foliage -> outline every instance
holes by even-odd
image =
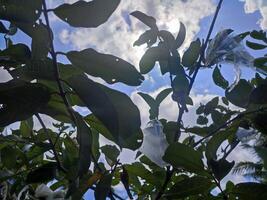
[[[220,1],[207,37],[204,42],[197,37],[184,52],[179,51],[186,37],[186,26],[180,21],[180,29],[176,37],[168,31],[159,29],[155,18],[136,10],[130,14],[149,28],[135,41],[134,46],[147,45],[147,50],[139,62],[140,73],[133,65],[122,59],[109,54],[100,53],[91,48],[79,51],[57,52],[53,43],[55,32],[50,28],[48,12],[52,12],[61,20],[73,27],[95,28],[105,23],[119,5],[120,0],[106,1],[105,0],[81,1],[71,4],[64,4],[52,9],[47,9],[45,0],[2,0],[0,4],[0,32],[6,42],[6,47],[0,51],[0,66],[9,72],[13,79],[5,83],[0,83],[0,150],[1,160],[0,167],[0,199],[39,199],[40,188],[49,183],[50,187],[49,194],[56,196],[52,191],[59,189],[65,191],[65,199],[81,199],[89,189],[94,190],[95,199],[123,199],[113,187],[122,184],[129,199],[201,199],[206,200],[225,199],[267,199],[266,184],[267,154],[266,150],[267,118],[267,80],[262,74],[267,74],[267,55],[254,59],[254,65],[258,72],[252,80],[241,79],[235,87],[230,90],[228,81],[223,77],[219,63],[213,62],[207,66],[205,59],[215,21],[223,1]],[[171,93],[173,101],[177,103],[179,110],[177,122],[160,119],[169,145],[163,158],[169,166],[162,168],[143,155],[131,164],[120,163],[119,157],[123,147],[136,151],[141,145],[142,136],[140,112],[129,96],[110,87],[117,82],[130,86],[140,86],[145,79],[143,75],[153,70],[158,65],[162,75],[170,75],[170,87],[160,92],[156,98],[142,92],[138,93],[150,107],[150,120],[158,120],[160,103]],[[224,190],[220,183],[231,171],[236,163],[227,161],[228,156],[240,143],[240,139],[236,134],[240,128],[255,130],[261,141],[252,147],[261,159],[259,163],[240,163],[236,165],[234,172],[243,172],[248,169],[261,178],[259,183],[243,183],[234,185],[230,180]],[[194,82],[200,68],[213,68],[213,82],[225,91],[225,97],[216,97],[205,104],[200,104],[196,112],[197,119],[195,127],[183,127],[183,115],[194,103],[190,96]],[[267,46],[266,32],[253,30],[233,37],[236,41],[241,42],[247,38],[246,45],[253,50],[265,50]],[[19,29],[31,38],[31,48],[22,43],[13,44],[12,37]],[[84,116],[74,110],[75,106],[85,107],[90,110],[90,115]],[[114,144],[100,147],[99,140],[100,133]],[[103,84],[92,81],[88,75],[101,78],[107,83]],[[60,63],[57,56],[63,54],[71,64]],[[51,128],[43,119],[45,115],[51,117],[54,123]],[[19,123],[19,128],[9,128],[15,122]],[[216,188],[220,189],[216,196],[212,191]],[[239,108],[233,110],[233,105]],[[179,138],[183,133],[184,139]]]

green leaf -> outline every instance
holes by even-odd
[[[178,122],[170,121],[164,124],[163,122],[164,127],[163,128],[163,132],[165,133],[167,141],[169,144],[173,143],[175,140],[175,134],[176,136],[179,131],[179,127],[177,123]]]
[[[265,184],[249,182],[245,182],[247,183],[240,183],[236,185],[235,186],[232,191],[232,192],[238,199],[245,200],[257,199],[258,200],[266,200],[267,196],[267,185]]]
[[[163,90],[157,95],[156,99],[155,99],[157,104],[159,104],[172,92],[172,88],[167,88]]]
[[[123,165],[122,168],[122,172],[120,174],[120,179],[123,184],[126,191],[130,199],[133,199],[130,189],[129,184],[129,175],[127,171]]]
[[[32,59],[35,60],[42,60],[47,58],[48,52],[49,54],[51,44],[50,43],[50,38],[48,30],[48,27],[42,23],[38,24],[36,24],[33,29],[32,36],[32,42],[31,46],[32,54]],[[51,33],[50,33],[52,36],[52,31],[50,30]]]
[[[29,173],[28,173],[26,181],[28,183],[44,183],[50,181],[51,181],[55,178],[56,172],[56,163],[51,162],[46,164],[45,164],[32,171]]]
[[[223,142],[225,140],[230,137],[230,136],[235,134],[237,130],[237,128],[238,127],[234,126],[230,129],[221,131],[212,136],[210,140],[209,140],[207,144],[205,153],[206,155],[207,160],[212,160],[210,159],[216,160],[217,158],[217,151],[220,146]]]
[[[185,26],[181,21],[180,23],[180,27],[179,32],[175,40],[174,48],[177,49],[182,45],[185,39],[186,35],[186,30]]]
[[[188,146],[184,144],[178,143],[174,143],[170,144],[165,152],[165,155],[163,156],[163,160],[170,164],[174,167],[178,168],[182,168],[186,170],[186,171],[193,172],[197,174],[205,174],[204,167],[202,160],[202,156],[201,153]]]
[[[149,16],[139,11],[135,11],[129,14],[133,16],[142,22],[146,25],[150,27],[152,29],[157,29],[156,20],[156,19],[151,16]]]
[[[101,151],[105,154],[105,156],[109,159],[114,163],[116,163],[118,157],[120,153],[120,152],[116,147],[115,145],[106,145],[101,147]]]
[[[175,39],[171,32],[165,30],[161,30],[160,32],[159,30],[158,36],[160,36],[163,40],[164,42],[167,46],[169,50],[172,50],[173,48],[174,43],[175,45]]]
[[[157,105],[156,100],[154,98],[147,94],[146,93],[138,92],[137,94],[141,96],[151,108],[158,106]]]
[[[158,186],[160,186],[162,180],[160,180],[155,176],[154,176],[152,172],[151,172],[146,168],[140,162],[136,162],[129,165],[124,165],[124,166],[130,175],[134,175],[139,177],[143,179],[148,183]]]
[[[120,0],[105,1],[106,0],[94,0],[89,2],[83,1],[78,1],[72,4],[63,4],[54,9],[54,13],[62,20],[74,27],[84,27],[88,28],[93,27],[97,27],[106,22],[118,6],[120,2]]]
[[[147,43],[148,47],[151,47],[155,42],[156,44],[157,38],[157,31],[153,29],[149,29],[151,30],[146,31],[142,34],[140,36],[134,43],[133,46],[140,46],[146,43]]]
[[[182,199],[191,196],[195,195],[200,194],[206,193],[207,190],[211,189],[212,184],[211,180],[204,177],[193,176],[195,177],[186,178],[180,181],[175,183],[170,189],[170,190],[165,193],[164,196],[165,197],[168,199]]]
[[[7,146],[2,149],[1,150],[1,163],[3,163],[3,166],[7,168],[7,169],[11,169],[15,167],[17,163],[17,153],[16,149],[13,148],[15,147]]]
[[[109,88],[105,86],[95,82],[89,79],[84,75],[72,76],[68,81],[74,90],[84,102],[96,117],[102,122],[112,135],[114,139],[113,140],[121,147],[136,149],[141,145],[137,143],[137,139],[142,139],[142,136],[140,126],[141,125],[140,118],[140,114],[138,108],[133,103],[129,97],[123,93]]]
[[[182,58],[182,62],[183,66],[190,68],[192,68],[197,60],[200,54],[201,47],[201,43],[199,39],[196,39],[198,40],[192,42],[189,47],[184,53],[183,57]]]
[[[31,135],[31,134],[33,127],[33,121],[32,116],[30,119],[22,121],[20,124],[20,130],[22,137],[30,137]]]
[[[267,65],[267,57],[266,56],[264,57],[256,58],[254,61],[254,66],[261,69],[262,68],[267,66],[266,63]]]
[[[39,111],[39,109],[47,104],[50,98],[50,94],[47,88],[40,84],[36,83],[29,83],[22,81],[16,80],[12,80],[5,83],[0,83],[0,104],[4,104],[0,110],[0,127],[5,126],[17,121],[21,121],[29,118],[35,113]]]
[[[186,93],[187,89],[188,91],[189,86],[189,82],[185,75],[186,74],[179,74],[174,78],[173,82],[172,87],[174,91],[178,93],[178,92],[182,92]]]
[[[213,72],[213,75],[212,75],[214,83],[218,86],[224,89],[225,89],[229,86],[229,82],[225,79],[224,78],[221,73],[218,67],[216,66]]]
[[[244,108],[248,105],[249,99],[249,95],[253,88],[246,80],[242,79],[239,82],[231,91],[227,90],[225,92],[225,97],[233,104],[240,107]]]
[[[222,180],[232,169],[235,163],[235,161],[229,162],[225,159],[221,159],[218,161],[214,161],[216,160],[211,159],[209,162],[210,167],[211,165],[212,171],[214,175],[218,181]]]
[[[254,32],[253,30],[250,34],[251,37],[255,39],[264,41],[266,44],[267,42],[266,32],[262,31],[263,30],[259,31],[254,30]]]
[[[144,79],[142,75],[138,72],[134,66],[127,62],[115,56],[107,54],[103,54],[99,53],[92,49],[86,49],[79,52],[77,51],[72,51],[67,53],[67,56],[71,63],[76,66],[83,70],[90,75],[104,79],[107,82],[111,84],[118,82],[122,82],[129,85],[133,86],[137,86],[141,84]]]
[[[90,129],[84,121],[82,117],[77,113],[76,112],[77,128],[77,139],[79,146],[79,161],[78,175],[81,177],[88,172],[91,163],[92,143],[92,134]]]
[[[199,116],[197,119],[197,124],[202,125],[206,125],[208,122],[208,118],[204,116]]]
[[[42,0],[19,0],[21,1],[13,0],[3,0],[1,1],[0,14],[0,19],[7,20],[13,22],[33,23],[40,17],[41,13],[42,4]]]
[[[95,193],[94,192],[95,196],[95,199],[98,200],[106,200],[106,199],[108,196],[111,189],[111,185],[113,174],[109,174],[105,175],[102,179],[101,178],[99,182],[96,186]]]
[[[256,43],[248,41],[246,41],[246,45],[252,49],[257,50],[261,50],[266,48],[267,46],[267,45]]]
[[[257,88],[253,89],[251,93],[249,98],[249,102],[255,104],[267,104],[267,85],[265,84],[261,84],[263,85],[259,85]]]
[[[152,47],[147,50],[141,59],[139,63],[140,69],[141,74],[146,74],[152,70],[155,65],[156,61],[168,61],[169,53],[167,49],[161,46],[157,46],[159,47]]]
[[[204,112],[205,115],[208,115],[213,112],[216,107],[218,106],[219,101],[219,97],[215,97],[211,100],[205,105]]]

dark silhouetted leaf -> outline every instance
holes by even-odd
[[[178,168],[182,168],[186,170],[186,171],[193,172],[199,174],[205,174],[204,167],[202,160],[202,156],[200,152],[194,150],[193,148],[181,143],[174,143],[170,144],[165,152],[165,155],[163,156],[163,160]]]
[[[108,174],[106,175],[101,179],[100,180],[96,186],[95,193],[94,192],[95,198],[97,200],[106,200],[106,198],[107,198],[109,194],[111,189],[111,185],[113,174]]]
[[[245,183],[240,183],[236,185],[235,186],[232,191],[232,192],[238,199],[245,200],[257,199],[258,200],[266,200],[267,196],[267,185],[265,184],[249,182]]]
[[[199,56],[201,48],[201,43],[199,39],[196,39],[198,40],[192,42],[189,47],[184,53],[183,57],[182,58],[182,64],[186,67],[192,68],[195,63],[197,60]]]
[[[175,39],[173,35],[168,31],[164,30],[160,30],[158,35],[160,36],[167,45],[170,50],[172,50],[175,43]]]
[[[252,91],[249,98],[249,102],[255,104],[267,104],[267,85],[265,84],[263,84],[254,89]]]
[[[29,83],[22,81],[16,80],[12,80],[5,83],[0,83],[0,104],[3,104],[3,106],[0,110],[0,127],[5,126],[17,121],[21,121],[29,118],[35,113],[39,111],[39,109],[47,104],[50,98],[50,94],[47,88],[40,84],[36,83]]]
[[[249,97],[251,92],[253,88],[246,80],[242,79],[239,82],[231,91],[227,90],[225,91],[225,95],[228,100],[233,104],[240,107],[244,107],[243,108],[247,106],[249,102]]]
[[[216,85],[224,89],[226,89],[229,85],[228,81],[224,79],[224,78],[221,73],[218,67],[216,66],[213,72],[213,80]]]
[[[101,147],[101,151],[105,154],[105,156],[109,159],[114,163],[116,163],[118,157],[120,153],[120,152],[116,147],[115,145],[106,145]]]
[[[185,39],[186,35],[186,30],[185,26],[181,21],[180,23],[180,27],[179,32],[175,40],[174,48],[177,49],[182,45]]]
[[[195,177],[187,178],[186,178],[178,182],[176,182],[164,196],[165,197],[168,199],[178,199],[188,197],[190,196],[204,193],[206,191],[211,188],[212,184],[211,180],[203,177],[193,176]]]
[[[80,177],[87,173],[89,169],[91,162],[92,144],[92,134],[90,129],[84,121],[82,117],[78,114],[76,114],[77,124],[77,139],[79,146],[79,163],[78,174]]]
[[[208,118],[204,116],[199,116],[197,119],[197,123],[200,125],[204,125],[208,123]]]
[[[163,90],[157,95],[156,99],[156,103],[159,104],[172,92],[172,88],[167,88]]]
[[[145,24],[146,25],[150,27],[152,29],[157,29],[156,20],[156,19],[151,16],[149,16],[139,11],[135,11],[129,14],[135,17]]]
[[[141,35],[140,36],[138,39],[138,40],[135,41],[133,45],[136,46],[140,46],[146,43],[147,43],[148,47],[151,47],[155,42],[156,44],[157,38],[157,30],[149,29],[151,30],[149,30],[145,32]]]
[[[27,175],[26,183],[44,183],[50,181],[51,181],[55,178],[56,172],[56,163],[54,163],[50,162],[50,163],[45,164],[31,172]]]
[[[114,139],[113,140],[121,147],[136,149],[141,145],[137,143],[137,140],[142,138],[140,126],[141,125],[140,118],[140,114],[138,108],[136,107],[128,96],[118,91],[109,88],[105,86],[95,82],[89,79],[84,75],[77,76],[71,77],[68,81],[71,86],[92,112],[106,127],[112,135]]]
[[[219,180],[219,181],[223,179],[232,169],[235,163],[235,161],[232,161],[231,163],[224,159],[220,159],[219,161],[214,161],[216,160],[211,159],[209,162],[210,167],[211,165],[212,171],[217,180]]]
[[[7,34],[9,31],[0,20],[0,33]]]
[[[111,84],[113,83],[120,82],[133,86],[137,86],[141,84],[142,80],[144,80],[143,76],[138,72],[134,66],[127,62],[115,56],[107,54],[103,54],[99,53],[92,49],[86,49],[80,52],[76,51],[72,51],[67,53],[67,57],[72,63],[74,65],[78,67],[83,70],[90,75],[104,79],[107,82]]]
[[[246,41],[246,45],[252,49],[257,50],[261,50],[266,48],[267,46],[267,45],[256,43],[248,41]]]
[[[73,4],[65,4],[61,5],[54,9],[54,13],[62,20],[74,27],[86,27],[88,28],[93,27],[97,27],[102,24],[106,22],[115,10],[119,4],[121,0],[114,0],[110,1],[102,0],[94,0],[89,2],[83,1],[78,1]]]

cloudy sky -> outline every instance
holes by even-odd
[[[145,50],[145,46],[137,47],[133,47],[133,43],[139,36],[143,32],[148,28],[134,18],[129,16],[129,13],[139,10],[155,17],[159,28],[168,30],[175,35],[179,29],[179,21],[183,22],[186,26],[187,32],[186,40],[180,51],[182,52],[190,43],[195,37],[205,38],[216,6],[217,0],[134,0],[122,0],[118,8],[108,22],[95,29],[88,29],[82,28],[74,29],[58,19],[55,15],[50,15],[55,36],[55,45],[57,51],[80,50],[91,47],[100,52],[113,54],[126,60],[134,64],[138,70],[138,65],[139,61]],[[267,29],[267,0],[225,0],[224,2],[212,35],[221,30],[227,28],[232,28],[238,33],[249,31],[255,29]],[[148,121],[148,108],[144,101],[137,95],[138,90],[155,95],[163,89],[170,86],[169,80],[167,76],[162,77],[157,66],[152,72],[148,74],[143,84],[137,88],[128,87],[118,83],[112,86],[127,93],[132,99],[136,105],[140,108],[143,127]],[[196,120],[194,116],[195,110],[199,103],[205,103],[216,95],[224,95],[223,91],[212,83],[212,70],[201,70],[194,86],[192,95],[195,106],[190,108],[190,113],[185,115],[184,122],[187,124],[193,124]],[[160,111],[160,116],[170,120],[175,120],[177,116],[177,106],[172,102],[169,96],[162,104]],[[223,75],[232,82],[234,75],[231,65],[227,65],[223,67]],[[21,32],[12,38],[15,43],[22,42],[30,43],[30,39]],[[230,159],[234,159],[243,160],[249,156],[246,152],[242,154],[236,151]],[[253,70],[245,69],[242,72],[242,78],[250,78],[255,74]],[[64,2],[63,0],[48,0],[50,9]],[[9,78],[7,73],[2,70],[0,72],[0,82],[6,82]],[[0,42],[0,48],[4,48],[4,41],[1,37]],[[70,3],[75,2],[75,0],[65,0],[65,2]],[[244,179],[237,177],[233,177],[238,181],[242,181]],[[62,56],[61,61],[68,62]],[[256,52],[251,52],[252,55],[257,56]]]

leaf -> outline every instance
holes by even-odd
[[[197,119],[197,123],[200,125],[206,125],[208,122],[208,118],[204,116],[199,116]]]
[[[42,60],[47,58],[48,52],[49,54],[51,44],[50,43],[50,38],[49,34],[53,35],[51,34],[53,34],[51,30],[50,29],[50,33],[48,31],[48,27],[42,23],[38,24],[36,24],[33,29],[32,36],[32,42],[31,46],[32,54],[32,59],[35,60]]]
[[[152,47],[147,50],[141,59],[139,63],[140,69],[141,74],[146,74],[150,72],[153,68],[155,66],[155,62],[158,61],[168,61],[169,53],[167,49],[163,47],[159,47],[160,46],[156,47]]]
[[[164,43],[166,43],[167,46],[169,50],[172,50],[173,48],[174,43],[175,45],[175,39],[173,35],[168,31],[164,30],[160,30],[162,31],[159,31],[158,35],[163,39]]]
[[[195,63],[197,60],[199,56],[201,48],[201,43],[199,39],[196,39],[198,40],[192,42],[189,47],[184,53],[183,57],[182,58],[182,62],[183,66],[190,68],[192,68]]]
[[[221,73],[218,67],[216,66],[213,72],[213,80],[216,85],[224,89],[225,89],[229,86],[229,82],[225,79],[224,78]]]
[[[55,178],[56,172],[56,163],[51,162],[46,164],[45,164],[38,168],[33,171],[30,172],[27,176],[26,182],[29,183],[44,183],[50,181],[51,181]]]
[[[229,162],[225,159],[221,159],[218,161],[214,161],[216,160],[211,159],[209,162],[210,167],[211,165],[212,171],[214,174],[214,175],[218,181],[222,180],[232,169],[235,163],[235,161]]]
[[[254,30],[254,32],[253,30],[250,34],[251,37],[255,39],[264,41],[266,44],[267,42],[266,32],[262,31],[263,30],[259,31]]]
[[[256,58],[254,61],[254,66],[258,68],[261,68],[267,66],[266,63],[267,65],[267,57],[266,56],[264,57]]]
[[[90,129],[84,121],[82,117],[77,113],[76,115],[77,125],[77,139],[79,146],[79,160],[78,167],[79,165],[78,171],[78,175],[81,177],[88,172],[91,163],[92,143],[92,134]]]
[[[208,115],[213,112],[218,105],[219,101],[219,97],[215,97],[207,103],[204,108],[204,114],[207,115]]]
[[[265,45],[261,44],[248,41],[246,41],[246,45],[252,49],[257,50],[261,50],[266,48],[267,46],[267,45]]]
[[[16,149],[13,148],[15,147],[10,146],[6,146],[2,149],[1,150],[1,155],[0,153],[1,159],[1,163],[3,163],[3,166],[7,168],[7,169],[11,169],[15,167],[17,163],[17,153]]]
[[[111,189],[111,185],[113,174],[109,174],[105,175],[102,179],[101,178],[99,182],[96,186],[95,193],[94,192],[95,196],[95,199],[98,200],[106,200],[106,199],[108,196]]]
[[[180,199],[188,197],[194,195],[206,193],[206,191],[210,189],[212,185],[212,184],[211,180],[203,177],[193,176],[195,177],[186,178],[180,181],[175,183],[170,189],[170,190],[166,192],[163,196],[167,198],[168,199]]]
[[[116,163],[118,157],[120,153],[120,152],[116,147],[115,145],[106,145],[101,147],[101,151],[104,153],[106,157],[113,161],[113,163]]]
[[[120,147],[127,148],[136,149],[141,145],[137,143],[137,140],[142,138],[140,126],[141,125],[140,118],[140,114],[138,108],[133,103],[129,97],[123,93],[109,88],[105,86],[95,82],[89,79],[84,75],[77,75],[79,76],[74,76],[69,79],[68,78],[68,82],[83,101],[86,105],[98,119],[102,122],[112,135],[114,140]]]
[[[247,183],[240,183],[236,185],[235,186],[232,191],[232,192],[238,199],[247,200],[255,199],[260,200],[265,200],[267,197],[267,185],[265,184],[249,182],[245,182]]]
[[[233,104],[240,107],[244,108],[248,105],[250,92],[251,92],[253,88],[246,80],[242,79],[239,82],[231,91],[227,90],[225,92],[225,97]]]
[[[249,98],[249,103],[258,104],[267,104],[267,86],[266,84],[262,84],[260,85],[254,89],[252,91]]]
[[[180,27],[179,32],[175,40],[175,43],[173,48],[176,49],[178,49],[183,43],[186,37],[186,30],[185,26],[181,21],[180,23]]]
[[[230,129],[221,131],[212,136],[210,140],[208,142],[206,148],[206,152],[205,150],[206,157],[208,161],[213,159],[214,160],[218,159],[217,158],[217,151],[220,146],[223,142],[225,140],[230,137],[230,136],[235,134],[237,130],[237,127],[234,126]]]
[[[79,52],[77,51],[72,51],[67,53],[67,56],[73,65],[78,67],[83,70],[88,74],[93,76],[102,78],[108,83],[112,84],[118,82],[122,82],[131,86],[137,86],[141,84],[144,79],[142,75],[138,72],[134,66],[127,62],[115,56],[107,54],[103,54],[99,53],[92,49],[86,49]]]
[[[136,93],[141,96],[146,102],[150,107],[151,108],[157,107],[157,104],[155,99],[148,94],[140,92]]]
[[[30,137],[31,135],[31,134],[33,127],[33,121],[32,116],[31,118],[27,120],[21,121],[20,126],[20,130],[22,137]]]
[[[139,11],[135,11],[129,14],[133,16],[142,22],[146,25],[150,27],[152,29],[157,29],[156,20],[156,19],[151,16],[149,16]]]
[[[63,4],[54,9],[54,13],[62,20],[74,27],[84,27],[86,28],[97,27],[106,22],[118,6],[120,2],[120,0],[114,0],[110,1],[102,0],[94,0],[89,2],[83,1],[78,1],[72,4]]]
[[[157,95],[156,99],[155,99],[157,104],[159,104],[172,92],[172,88],[167,88],[163,90]]]
[[[158,31],[151,29],[147,31],[146,31],[142,34],[140,36],[134,43],[133,46],[140,46],[146,43],[147,43],[148,47],[151,47],[155,42],[156,44],[157,38],[157,32]]]
[[[165,150],[165,155],[163,156],[163,160],[170,164],[174,167],[178,168],[182,168],[186,170],[186,171],[193,172],[197,174],[205,174],[204,167],[202,160],[202,156],[200,152],[196,151],[191,147],[188,146],[184,144],[178,143],[177,142],[169,145],[166,151]]]
[[[0,14],[0,19],[7,20],[13,22],[33,23],[40,17],[41,13],[42,4],[42,0],[19,0],[21,1],[13,0],[3,0],[1,1]]]
[[[6,126],[14,122],[19,121],[25,120],[32,116],[35,113],[39,111],[39,109],[47,104],[50,98],[50,94],[47,88],[40,84],[36,83],[29,83],[22,81],[16,80],[12,80],[5,83],[0,83],[0,102],[3,106],[0,110],[0,127]]]

